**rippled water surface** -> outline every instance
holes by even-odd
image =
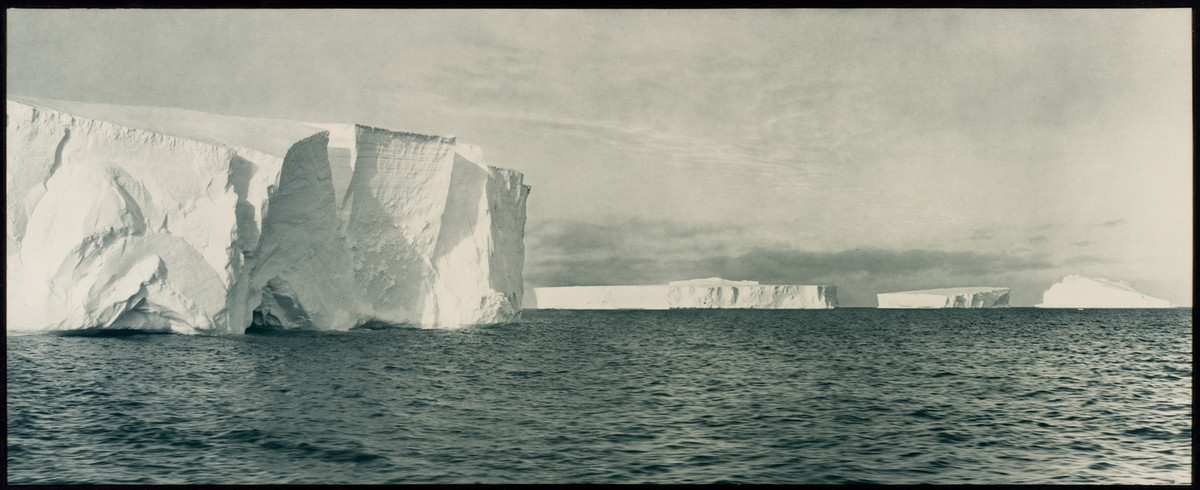
[[[120,338],[25,336],[7,338],[7,477],[9,483],[347,483],[665,482],[834,483],[1187,483],[1191,481],[1192,310],[1007,310],[655,311],[593,312],[527,311],[521,324],[450,331],[410,329],[291,335],[210,337],[143,335]]]

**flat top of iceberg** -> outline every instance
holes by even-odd
[[[327,129],[309,124],[284,120],[220,115],[197,111],[164,107],[115,105],[56,100],[13,95],[7,95],[6,100],[26,105],[65,113],[84,118],[220,146],[236,146],[282,157],[295,142]]]
[[[1115,281],[1104,278],[1092,278],[1073,274],[1065,277],[1059,282],[1064,285],[1082,285],[1092,283],[1126,291],[1141,294],[1143,294],[1133,289],[1131,285],[1122,281]]]
[[[728,280],[717,277],[709,277],[711,278],[694,279],[688,280],[672,281],[668,284],[671,286],[703,286],[707,287],[722,286],[750,286],[759,285],[758,281],[738,281]]]
[[[920,290],[903,291],[884,293],[879,294],[926,294],[947,295],[970,294],[1000,290],[1006,290],[1010,288],[998,287],[955,287],[953,288],[944,288]]]

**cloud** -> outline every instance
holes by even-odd
[[[542,133],[554,133],[566,138],[597,142],[626,155],[640,155],[639,161],[678,167],[682,165],[699,178],[705,178],[727,183],[752,178],[758,186],[783,187],[794,189],[815,189],[832,185],[829,181],[831,158],[827,149],[799,149],[781,154],[762,154],[765,145],[754,142],[732,142],[704,136],[657,129],[639,121],[628,121],[564,117],[531,111],[504,108],[495,109],[447,104],[440,111],[466,118],[486,118],[502,121],[506,124],[526,124]]]
[[[969,238],[971,240],[976,241],[980,241],[992,239],[994,236],[994,231],[989,228],[980,228],[975,230]]]
[[[1044,244],[1049,242],[1049,238],[1045,235],[1037,235],[1028,239],[1029,244]]]
[[[920,249],[895,251],[878,249],[850,250],[835,252],[814,252],[758,249],[736,257],[713,257],[704,259],[697,264],[719,274],[761,277],[768,281],[801,281],[811,277],[830,278],[847,275],[864,275],[878,277],[900,277],[918,272],[937,271],[950,275],[972,275],[1049,268],[1055,266],[1042,255],[1014,255],[965,251],[952,252]]]
[[[1116,227],[1122,225],[1128,221],[1125,219],[1115,219],[1117,220],[1105,221],[1094,226],[1099,227],[1109,228]]]
[[[613,256],[628,257],[659,257],[692,258],[738,251],[736,244],[747,240],[748,225],[725,223],[686,223],[668,220],[634,219],[603,219],[596,221],[560,221],[530,222],[526,231],[526,246],[530,251],[529,255],[555,259],[565,257],[575,260],[586,259],[606,259]]]
[[[1066,266],[1073,266],[1089,264],[1104,264],[1119,263],[1120,261],[1109,257],[1105,257],[1094,255],[1080,255],[1063,259],[1062,264]]]

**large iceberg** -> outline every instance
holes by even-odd
[[[1135,290],[1127,283],[1100,278],[1090,278],[1077,275],[1070,275],[1053,285],[1043,293],[1043,302],[1035,307],[1046,308],[1171,308],[1177,306],[1166,300],[1148,296]]]
[[[1001,287],[959,287],[908,291],[877,294],[878,307],[887,309],[896,308],[979,308],[1002,307],[1008,306],[1010,289]]]
[[[523,236],[528,188],[519,172],[483,165],[480,151],[453,138],[396,132],[359,125],[321,125],[221,116],[180,110],[11,99],[6,104],[6,177],[7,225],[6,316],[8,332],[101,329],[137,329],[192,333],[241,333],[249,327],[268,329],[347,329],[370,321],[437,327],[500,323],[518,319],[522,300]]]
[[[761,285],[754,281],[729,281],[718,278],[673,281],[666,285],[630,286],[594,286],[534,288],[530,303],[539,309],[678,309],[723,308],[799,309],[829,309],[837,306],[836,286],[826,285]]]

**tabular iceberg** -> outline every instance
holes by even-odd
[[[540,309],[653,309],[742,308],[781,309],[828,309],[837,307],[836,286],[824,285],[760,285],[754,281],[728,281],[718,278],[692,280],[671,282],[667,285],[629,286],[594,286],[534,288],[531,303]]]
[[[1068,275],[1060,282],[1053,285],[1043,293],[1043,302],[1035,307],[1046,308],[1170,308],[1178,306],[1168,301],[1148,296],[1133,289],[1130,285],[1123,282],[1112,281],[1102,278],[1090,278],[1077,275]]]
[[[878,307],[887,309],[896,308],[984,308],[1008,306],[1010,289],[998,287],[963,287],[961,288],[946,288],[886,293],[877,294]]]
[[[6,106],[7,288],[7,332],[100,329],[138,329],[193,333],[240,333],[250,326],[281,329],[345,329],[370,321],[438,327],[500,323],[518,319],[522,300],[523,236],[528,188],[519,172],[482,165],[481,152],[450,137],[426,136],[355,125],[321,125],[219,116],[188,111],[10,99]]]

